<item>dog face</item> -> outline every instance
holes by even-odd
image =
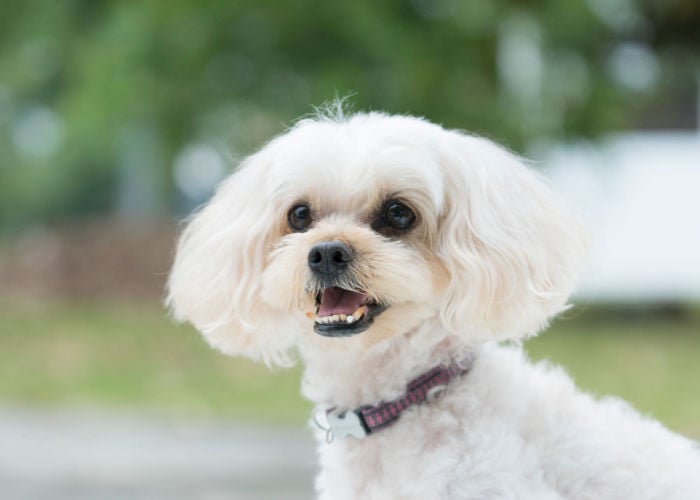
[[[326,348],[361,349],[412,330],[431,318],[467,343],[496,338],[517,338],[536,333],[551,316],[564,308],[585,251],[587,237],[538,176],[526,168],[517,158],[489,141],[447,130],[420,119],[371,113],[333,119],[321,117],[302,121],[246,160],[234,174],[222,184],[213,199],[192,219],[181,237],[169,283],[168,300],[177,317],[193,322],[218,349],[283,364],[287,350],[300,342],[323,344]]]
[[[437,166],[427,153],[404,142],[400,135],[394,136],[390,147],[385,147],[386,138],[377,138],[360,144],[336,123],[311,124],[290,142],[322,145],[311,150],[298,151],[298,156],[289,156],[269,172],[273,199],[281,201],[275,214],[280,224],[262,276],[261,298],[266,303],[291,315],[300,315],[305,331],[328,337],[357,337],[366,345],[412,328],[437,311],[436,289],[445,288],[446,270],[434,253],[432,245],[443,203],[442,180]]]

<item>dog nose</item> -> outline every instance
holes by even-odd
[[[311,270],[316,274],[322,277],[333,277],[343,272],[347,267],[349,262],[351,262],[353,257],[352,251],[345,243],[337,241],[326,241],[315,244],[311,249],[308,256],[308,264]]]

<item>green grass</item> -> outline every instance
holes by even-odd
[[[174,325],[157,306],[125,304],[49,304],[35,305],[2,303],[0,307],[0,404],[17,404],[44,407],[60,406],[134,409],[186,416],[206,416],[299,425],[307,418],[311,406],[299,396],[300,369],[271,371],[243,359],[230,358],[213,351],[191,327]],[[652,415],[673,429],[700,438],[700,396],[696,387],[700,376],[700,318],[696,311],[674,318],[642,315],[641,319],[620,318],[588,312],[557,321],[545,334],[525,344],[533,359],[546,359],[564,366],[582,389],[598,394],[614,394],[624,397],[644,413]]]
[[[189,416],[227,417],[253,421],[301,423],[306,417],[311,406],[299,396],[300,369],[271,371],[246,360],[227,357],[211,349],[191,327],[173,324],[157,306],[145,306],[105,304],[57,304],[34,306],[5,304],[0,306],[0,402],[48,406],[106,407],[131,408]]]

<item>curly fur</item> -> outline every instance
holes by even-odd
[[[449,364],[469,351],[477,356],[473,369],[434,400],[405,412],[394,426],[362,440],[350,438],[328,444],[319,430],[320,473],[316,482],[320,498],[587,499],[700,499],[700,453],[688,440],[643,417],[617,399],[596,400],[577,391],[564,371],[546,364],[531,365],[518,347],[502,347],[498,341],[519,341],[540,331],[553,316],[566,308],[588,245],[587,234],[545,182],[517,157],[486,139],[444,129],[419,118],[372,113],[344,115],[308,117],[247,159],[188,224],[181,238],[169,282],[168,302],[178,319],[191,321],[215,347],[231,355],[243,355],[272,364],[288,365],[300,356],[306,367],[301,392],[321,408],[349,409],[392,399],[402,394],[408,381],[440,363]],[[307,256],[314,243],[338,239],[352,248],[355,257],[339,283],[347,289],[360,289],[388,307],[367,330],[349,338],[328,338],[315,334],[311,319],[320,285],[307,265]],[[383,202],[399,197],[416,212],[416,226],[404,234],[380,234],[371,224]],[[290,208],[303,200],[312,209],[313,223],[306,232],[291,232],[286,221]]]

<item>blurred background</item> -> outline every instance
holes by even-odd
[[[565,366],[582,388],[597,394],[617,394],[674,430],[700,439],[700,196],[700,3],[694,0],[407,0],[334,2],[253,0],[209,1],[5,0],[0,6],[0,496],[7,498],[309,498],[315,457],[306,424],[310,406],[298,396],[299,369],[275,372],[212,352],[189,326],[174,325],[160,303],[179,224],[245,156],[324,102],[348,95],[351,108],[421,115],[448,127],[465,129],[491,138],[531,158],[590,223],[597,239],[573,309],[526,347],[535,359],[548,358]]]

